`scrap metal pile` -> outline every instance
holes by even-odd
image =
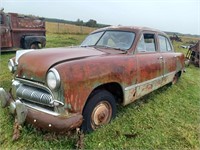
[[[188,65],[192,63],[193,64],[198,67],[200,67],[200,60],[199,56],[200,52],[200,39],[198,42],[189,48],[187,54],[186,53],[186,58],[189,62],[189,64]]]
[[[174,33],[173,36],[170,36],[170,39],[173,43],[173,41],[182,42],[182,40],[178,35]]]

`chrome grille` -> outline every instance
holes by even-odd
[[[27,85],[22,84],[17,88],[16,92],[16,96],[22,99],[33,102],[45,105],[52,106],[51,101],[52,101],[52,97],[51,94],[50,94],[46,91],[45,90],[34,87],[27,86]]]

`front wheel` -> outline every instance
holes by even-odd
[[[111,119],[115,117],[116,113],[116,106],[115,99],[111,93],[107,91],[103,90],[101,91],[99,91],[90,98],[86,104],[86,105],[83,111],[83,122],[81,128],[84,132],[90,132],[94,130],[95,130],[103,125],[108,124],[111,120]]]
[[[34,43],[30,45],[30,49],[40,49],[40,47],[38,43]]]

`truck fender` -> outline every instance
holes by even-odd
[[[46,43],[46,37],[44,36],[24,36],[21,40],[21,42],[22,48],[27,49],[36,49],[45,47]],[[41,46],[38,45],[40,44]]]

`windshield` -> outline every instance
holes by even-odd
[[[103,31],[105,32],[100,32],[89,35],[83,42],[81,45],[82,46],[93,46],[100,47],[111,48],[121,50],[126,50],[130,49],[134,40],[135,36],[136,35],[132,32],[122,31]]]
[[[88,36],[86,38],[82,43],[81,46],[94,46],[100,38],[102,36],[103,32],[97,32],[99,33],[95,33]]]

